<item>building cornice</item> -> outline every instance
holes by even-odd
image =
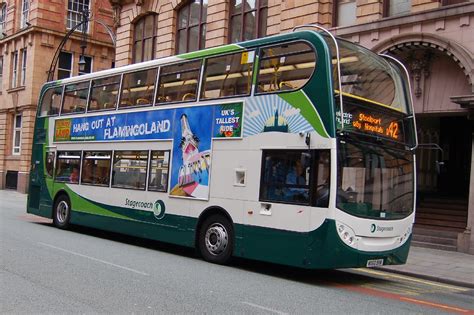
[[[65,37],[66,33],[37,26],[31,26],[16,33],[3,38],[0,40],[0,44],[6,44],[10,42],[31,34],[32,35],[36,33],[53,35],[60,38]],[[110,48],[114,48],[114,46],[111,42],[94,39],[89,36],[88,39],[88,43],[102,46],[106,46]],[[77,41],[81,41],[81,33],[73,33],[69,38]]]
[[[456,16],[467,15],[474,12],[474,2],[468,2],[455,5],[447,6],[427,11],[422,11],[401,16],[393,17],[389,17],[374,21],[345,27],[339,27],[331,28],[330,31],[334,34],[338,36],[353,35],[351,34],[370,32],[383,29],[422,22]]]

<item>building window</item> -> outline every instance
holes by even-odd
[[[87,74],[92,72],[92,57],[87,56],[83,56],[85,61],[84,71],[79,71],[78,74],[79,75]]]
[[[207,14],[208,0],[194,0],[179,9],[178,13],[177,36],[177,45],[176,50],[178,54],[199,50],[205,48],[206,23],[207,19]]]
[[[89,0],[68,0],[67,24],[67,28],[70,29],[74,28],[77,24],[81,23],[83,11],[89,11]],[[75,30],[83,32],[84,28],[87,33],[89,30],[89,23],[80,26]]]
[[[157,31],[157,14],[151,14],[141,18],[135,23],[134,28],[134,42],[133,63],[137,63],[154,59],[155,54],[154,53],[156,45]]]
[[[384,4],[383,13],[384,17],[395,16],[406,14],[410,13],[411,9],[411,0],[385,0],[383,4]]]
[[[230,33],[229,42],[232,43],[242,41],[250,40],[255,38],[262,37],[266,35],[267,28],[268,0],[257,0],[251,1],[231,0],[230,21]]]
[[[22,116],[21,114],[17,114],[14,118],[13,139],[13,145],[12,154],[15,155],[20,155],[21,142],[21,138],[22,132],[21,133],[22,123]]]
[[[16,51],[12,53],[12,61],[11,66],[12,70],[11,83],[11,88],[13,88],[17,87],[18,83],[18,51]]]
[[[7,10],[7,4],[5,3],[1,3],[0,6],[0,38],[3,37],[3,33],[5,32],[6,28]]]
[[[60,53],[58,61],[58,75],[57,79],[59,80],[71,77],[72,75],[73,54],[72,53],[64,52],[60,52]]]
[[[29,20],[29,1],[31,0],[22,0],[21,20],[21,28],[24,28],[28,26],[27,24]]]
[[[333,2],[333,26],[345,26],[354,25],[356,22],[356,0],[341,0]]]
[[[26,84],[26,77],[27,59],[27,49],[25,48],[21,50],[21,65],[20,80],[20,84],[21,86],[25,86]]]

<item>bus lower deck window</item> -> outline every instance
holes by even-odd
[[[74,184],[79,184],[79,172],[80,168],[81,152],[77,151],[70,152],[63,151],[62,153],[61,150],[58,154],[56,169],[55,180],[58,182],[64,182]]]
[[[102,186],[108,186],[110,178],[111,156],[111,151],[84,151],[82,164],[81,183],[86,184]]]
[[[112,176],[112,187],[143,190],[145,189],[148,158],[148,151],[114,151],[114,158]]]

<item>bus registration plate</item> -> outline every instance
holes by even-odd
[[[366,266],[370,268],[371,267],[383,266],[383,264],[384,260],[382,259],[372,259],[374,260],[369,260],[368,259],[367,264]]]

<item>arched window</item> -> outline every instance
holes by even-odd
[[[230,33],[229,42],[231,43],[249,40],[256,38],[265,36],[267,30],[268,0],[231,0],[230,15]]]
[[[154,59],[155,55],[156,40],[157,34],[157,20],[158,14],[150,14],[141,18],[135,23],[134,28],[133,55],[132,61],[135,63],[146,61]]]
[[[207,14],[208,0],[192,0],[187,4],[180,8],[178,13],[177,34],[177,41],[176,50],[178,54],[181,53],[189,52],[205,48],[205,42],[206,26]]]

